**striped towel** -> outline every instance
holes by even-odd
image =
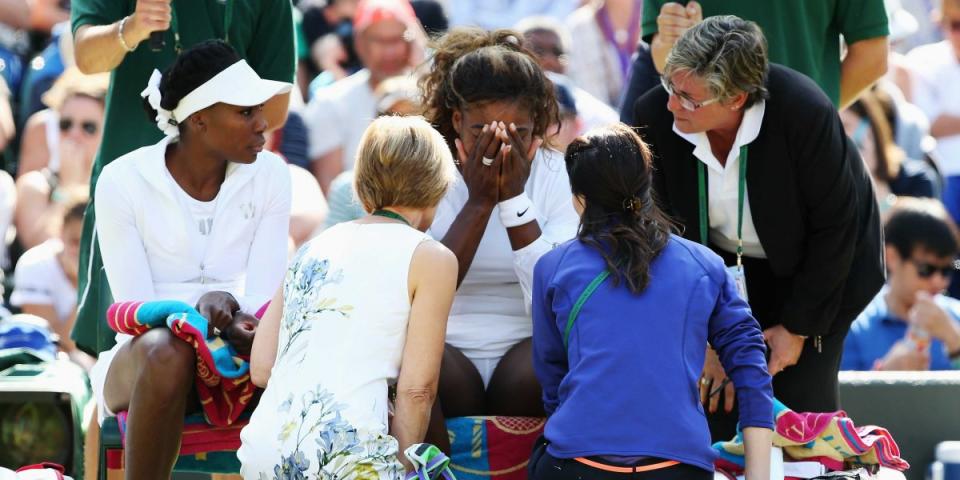
[[[774,404],[774,415],[776,423],[772,444],[783,448],[785,456],[792,460],[807,460],[818,461],[831,470],[843,470],[848,467],[872,466],[877,465],[900,471],[908,470],[909,464],[900,457],[899,447],[887,430],[877,426],[856,427],[851,419],[842,411],[827,413],[808,413],[794,412],[775,399]],[[744,466],[744,453],[742,433],[738,432],[732,441],[714,443],[713,447],[719,456],[716,465],[719,469],[737,472],[742,471]]]
[[[112,304],[107,313],[108,326],[116,332],[138,336],[152,328],[166,326],[178,337],[194,347],[197,355],[196,387],[207,423],[218,426],[229,426],[236,421],[253,397],[254,386],[249,377],[249,362],[239,356],[231,345],[217,337],[207,338],[208,321],[191,306],[181,301],[153,301],[149,302],[125,302]]]

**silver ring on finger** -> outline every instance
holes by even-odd
[[[712,382],[711,380],[705,377],[704,377],[700,379],[700,383],[702,386],[706,386],[711,384]]]
[[[493,164],[494,160],[493,158],[486,157],[482,157],[482,164],[485,166],[490,166]]]

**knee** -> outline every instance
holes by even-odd
[[[181,385],[188,388],[194,379],[196,366],[196,353],[192,346],[172,334],[168,329],[158,328],[143,334],[138,340],[137,348],[141,362],[140,376],[150,376],[152,381],[172,387],[176,385]]]

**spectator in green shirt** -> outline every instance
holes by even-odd
[[[644,3],[642,30],[643,40],[649,43],[657,70],[662,71],[667,55],[675,42],[688,28],[703,18],[718,15],[734,15],[758,23],[767,39],[769,61],[790,67],[810,77],[819,85],[838,108],[845,108],[886,72],[888,52],[888,22],[883,0],[820,0],[814,1],[776,0],[761,2],[754,0],[705,0],[683,4],[665,0],[649,0]],[[846,54],[841,61],[840,38],[846,44]]]
[[[91,198],[98,176],[105,165],[136,148],[156,143],[162,136],[155,123],[144,114],[140,94],[154,69],[165,70],[181,51],[205,40],[220,39],[227,41],[263,78],[287,82],[294,80],[295,55],[292,9],[290,0],[219,1],[215,0],[72,0],[71,19],[77,65],[84,73],[113,72],[107,98],[102,143],[94,164],[91,180]],[[94,233],[94,206],[91,200],[85,216],[80,259],[78,316],[72,336],[79,348],[93,355],[114,345],[113,334],[105,323],[105,311],[112,300]],[[280,94],[264,106],[264,116],[270,129],[281,127],[286,117],[289,96]],[[152,51],[147,40],[153,31],[163,31],[165,45],[158,51]]]

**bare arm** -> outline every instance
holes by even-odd
[[[107,25],[83,25],[76,30],[74,40],[76,63],[81,72],[88,74],[112,71],[120,64],[128,52],[124,48],[119,38],[121,20]],[[123,38],[128,47],[135,49],[142,42],[148,38],[151,32],[168,30],[171,16],[170,0],[138,0],[135,11],[124,24]]]
[[[257,386],[263,388],[267,386],[276,357],[280,323],[282,316],[284,300],[282,285],[277,291],[269,306],[261,319],[256,331],[250,357],[250,367],[251,381]]]
[[[19,178],[29,172],[39,170],[47,166],[49,162],[50,154],[46,138],[46,117],[52,114],[52,110],[46,109],[31,115],[24,129],[21,141],[20,158],[18,165],[17,177]]]
[[[342,158],[343,154],[343,149],[338,147],[331,151],[318,157],[313,159],[311,163],[311,169],[320,184],[321,188],[325,194],[329,193],[330,184],[336,176],[342,172],[343,168]]]
[[[395,413],[390,430],[397,440],[401,452],[412,445],[423,441],[436,395],[441,359],[443,353],[446,325],[455,291],[457,262],[451,251],[435,241],[427,241],[420,244],[414,253],[409,275],[412,301],[398,382]],[[408,471],[413,468],[401,454],[400,459]]]
[[[469,201],[458,214],[442,241],[445,246],[455,253],[458,263],[458,273],[456,285],[460,286],[471,265],[492,213],[492,205],[487,205],[480,202],[473,202]]]
[[[663,36],[658,33],[653,36],[650,46],[651,48],[651,55],[653,59],[655,68],[658,73],[663,73],[663,72],[668,54],[674,43],[664,40]]]
[[[16,180],[17,199],[14,216],[14,223],[17,229],[19,239],[23,246],[28,249],[40,244],[51,237],[51,231],[50,226],[56,213],[50,204],[50,187],[46,180],[40,172],[30,172]]]
[[[743,429],[745,456],[745,468],[746,480],[766,480],[770,478],[770,459],[773,433],[771,429],[755,427],[747,427]]]
[[[58,335],[60,349],[66,352],[71,352],[76,348],[75,343],[71,340],[70,336],[73,325],[73,321],[64,322],[60,320],[53,306],[48,304],[26,304],[21,306],[23,313],[35,315],[46,319],[54,333]]]
[[[841,65],[840,100],[839,110],[845,108],[857,100],[860,94],[886,73],[889,49],[888,37],[876,37],[855,42],[848,45],[848,52]]]
[[[946,137],[960,134],[960,115],[943,114],[939,116],[932,122],[930,131],[931,135],[937,138]]]
[[[502,158],[501,142],[497,138],[501,135],[495,122],[484,126],[472,150],[468,155],[461,138],[454,139],[461,166],[461,173],[469,191],[468,200],[456,217],[441,242],[454,253],[458,262],[457,287],[461,284],[471,265],[481,240],[486,230],[492,210],[498,201]],[[489,165],[483,164],[483,158],[494,158],[493,163]]]
[[[690,2],[685,6],[676,2],[668,2],[662,6],[657,19],[657,32],[651,40],[651,53],[657,72],[662,73],[668,55],[673,46],[683,33],[702,19],[702,10],[698,2]]]
[[[10,141],[14,138],[16,131],[15,125],[9,99],[9,96],[0,99],[0,150],[5,149]]]

